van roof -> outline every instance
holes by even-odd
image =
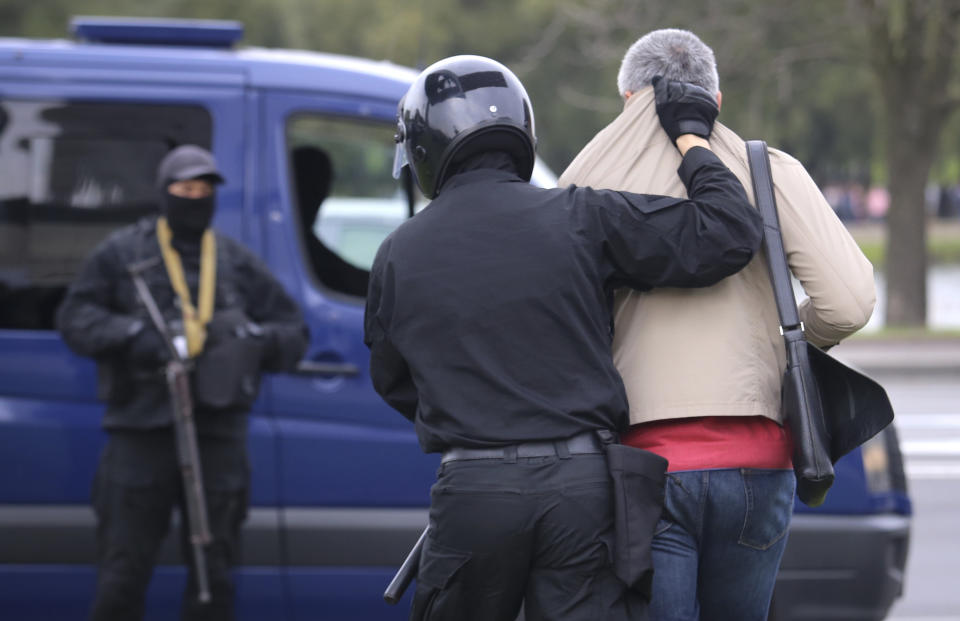
[[[0,79],[28,79],[32,76],[56,77],[58,70],[69,71],[74,79],[83,79],[86,74],[108,80],[110,70],[126,73],[131,82],[199,82],[206,75],[232,75],[234,79],[228,80],[256,88],[273,88],[331,93],[358,94],[396,101],[401,97],[417,74],[414,70],[393,63],[319,52],[245,47],[237,48],[99,43],[0,37]],[[214,79],[212,83],[223,83],[225,79]]]

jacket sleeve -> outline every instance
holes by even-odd
[[[384,247],[390,244],[385,243],[378,254],[371,271],[364,318],[364,341],[370,350],[370,375],[375,390],[388,404],[410,420],[414,422],[418,404],[418,392],[406,360],[390,340],[389,335],[380,318],[383,302],[383,272],[382,267]]]
[[[83,265],[78,275],[68,289],[56,315],[56,326],[67,345],[75,352],[83,356],[98,357],[112,354],[123,348],[143,325],[136,317],[120,312],[111,307],[112,294],[121,279],[130,277],[109,240],[99,246]]]
[[[740,182],[710,150],[696,147],[689,150],[683,159],[678,172],[688,191],[689,199],[611,191],[593,191],[587,202],[597,202],[604,254],[612,268],[608,280],[609,285],[646,289],[654,287],[698,287],[711,285],[743,268],[758,250],[762,237],[762,221],[756,209],[751,206]]]
[[[809,297],[800,304],[799,313],[808,341],[820,347],[834,345],[866,324],[873,312],[876,296],[873,268],[807,172],[799,162],[783,153],[770,150],[780,224],[789,266]]]
[[[246,306],[244,310],[248,317],[260,326],[268,343],[262,364],[265,370],[275,372],[293,370],[305,353],[309,339],[309,331],[298,306],[259,258],[255,256],[244,248],[238,248],[241,258],[238,272]]]

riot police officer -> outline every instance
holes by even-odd
[[[740,183],[712,153],[706,141],[717,113],[715,100],[682,83],[670,83],[658,108],[663,126],[684,155],[679,173],[691,198],[683,199],[578,188],[542,189],[529,185],[536,143],[533,110],[522,84],[506,67],[485,57],[461,56],[441,60],[421,72],[399,106],[396,172],[408,165],[421,190],[434,201],[388,236],[379,249],[372,270],[365,317],[365,339],[371,350],[370,372],[376,389],[388,403],[414,423],[423,451],[443,453],[438,479],[431,492],[430,529],[423,548],[411,619],[513,620],[523,602],[527,619],[645,619],[646,581],[626,585],[614,568],[613,555],[626,539],[614,539],[611,480],[598,432],[614,432],[625,427],[628,408],[624,389],[611,358],[611,293],[616,287],[709,286],[746,265],[761,241],[761,224]],[[654,530],[649,521],[631,526],[649,531],[639,545],[642,553]],[[655,523],[658,497],[649,496]]]
[[[215,186],[223,181],[212,154],[199,146],[184,145],[173,150],[159,163],[158,182],[162,195],[162,214],[117,231],[95,249],[70,287],[58,312],[57,325],[65,341],[75,352],[97,359],[101,396],[107,403],[102,425],[109,434],[93,485],[93,503],[97,518],[98,576],[92,618],[96,620],[138,619],[143,617],[145,594],[159,547],[168,530],[173,506],[181,505],[182,524],[187,524],[171,419],[171,401],[162,368],[172,353],[151,320],[129,273],[134,269],[148,289],[183,356],[195,363],[192,396],[212,542],[205,549],[212,601],[199,603],[192,562],[183,604],[183,619],[231,619],[234,593],[229,569],[238,560],[240,528],[247,511],[249,473],[246,448],[247,412],[256,395],[261,371],[291,369],[304,353],[307,332],[298,307],[258,259],[238,243],[211,230],[210,224],[215,208]],[[185,559],[192,554],[185,525],[181,530]]]

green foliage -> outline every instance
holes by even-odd
[[[1,0],[0,36],[66,37],[69,17],[75,14],[221,18],[243,21],[246,28],[245,45],[310,49],[380,59],[420,68],[448,55],[465,53],[484,54],[504,62],[521,77],[535,105],[540,156],[560,173],[588,140],[621,112],[622,102],[616,91],[616,76],[623,53],[638,37],[656,28],[675,27],[693,29],[716,53],[724,96],[721,120],[746,138],[760,138],[797,156],[821,184],[843,179],[890,187],[890,246],[869,242],[864,248],[875,263],[882,264],[887,248],[894,259],[888,267],[888,296],[911,304],[894,305],[903,316],[893,318],[893,323],[923,322],[922,289],[925,253],[919,241],[923,217],[923,187],[928,177],[946,185],[960,182],[960,120],[953,114],[960,103],[956,33],[960,18],[960,0],[676,0],[298,0],[42,0]],[[960,242],[932,239],[929,251],[935,261],[960,261]]]
[[[312,49],[386,60],[419,68],[450,54],[473,53],[495,57],[514,69],[528,88],[537,114],[540,153],[559,173],[587,141],[618,114],[623,105],[616,91],[616,75],[624,50],[641,35],[658,27],[687,27],[698,33],[716,52],[725,97],[721,119],[746,137],[760,137],[800,158],[822,184],[842,177],[874,182],[884,176],[877,90],[864,49],[865,31],[848,3],[835,0],[772,0],[760,4],[751,0],[647,0],[328,0],[54,0],[4,0],[0,5],[0,36],[66,37],[69,18],[75,14],[187,17],[234,19],[245,23],[247,45]],[[947,126],[935,178],[954,182],[960,172],[960,120]],[[903,10],[892,9],[886,26],[894,31],[903,25]]]
[[[943,224],[928,228],[927,243],[927,256],[930,263],[935,264],[960,264],[960,226]],[[885,234],[877,226],[853,227],[851,232],[861,250],[870,262],[878,269],[882,270],[886,262],[887,239]]]
[[[849,340],[864,341],[944,341],[960,339],[960,329],[933,329],[922,327],[884,327],[874,331],[859,331],[850,336]]]

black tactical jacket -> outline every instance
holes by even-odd
[[[148,264],[142,275],[168,325],[182,325],[180,303],[169,282],[156,237],[156,219],[141,221],[114,233],[95,249],[68,290],[57,314],[57,326],[66,343],[77,353],[95,358],[99,365],[100,395],[108,402],[102,425],[108,429],[151,429],[172,425],[170,404],[162,366],[137,364],[125,352],[136,323],[153,327],[144,306],[140,301],[127,267],[140,261]],[[264,349],[261,368],[266,371],[291,370],[303,354],[307,344],[307,329],[298,307],[259,259],[236,241],[216,234],[217,267],[214,318],[225,311],[241,311],[251,321],[262,327],[269,346]],[[246,432],[246,411],[204,411],[198,407],[196,414],[197,429],[200,434],[235,435]],[[196,305],[199,260],[199,247],[194,252],[179,250],[192,299]]]
[[[745,266],[759,247],[762,231],[760,216],[749,204],[741,184],[709,150],[696,148],[689,150],[678,171],[689,192],[690,200],[584,188],[538,189],[515,175],[508,160],[484,156],[450,179],[430,205],[391,234],[381,246],[372,269],[365,319],[365,339],[371,350],[370,371],[376,390],[395,408],[415,422],[422,449],[430,453],[452,447],[492,447],[527,441],[562,438],[592,429],[622,429],[627,423],[627,399],[610,353],[612,292],[617,288],[690,287],[711,285]]]

